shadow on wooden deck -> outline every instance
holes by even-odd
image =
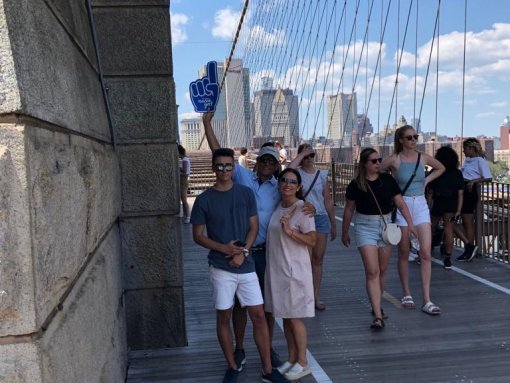
[[[365,289],[365,280],[361,260],[355,247],[344,248],[337,239],[334,243],[329,243],[324,266],[322,297],[328,308],[307,321],[310,358],[318,363],[313,368],[313,376],[301,379],[302,383],[317,382],[510,382],[510,266],[477,257],[470,263],[455,262],[452,270],[443,269],[438,247],[434,252],[431,294],[432,300],[442,308],[442,315],[434,317],[421,312],[420,266],[414,262],[410,264],[410,281],[417,308],[413,310],[400,308],[401,289],[396,267],[396,248],[391,262],[383,303],[384,310],[388,317],[384,331],[372,332],[369,328],[372,319]],[[189,345],[185,347],[145,352],[130,352],[127,383],[221,382],[226,366],[215,332],[215,315],[209,290],[206,251],[192,242],[190,225],[183,225],[186,317]],[[239,383],[260,382],[261,364],[248,326],[245,341],[248,363],[239,376]],[[273,347],[285,357],[287,352],[282,330],[276,326]],[[337,216],[342,214],[339,208]]]

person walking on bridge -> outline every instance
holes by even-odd
[[[381,163],[381,172],[389,168],[402,191],[403,197],[411,213],[412,219],[417,231],[417,241],[419,245],[422,295],[423,299],[422,311],[431,315],[437,315],[441,312],[440,308],[431,301],[430,296],[431,268],[431,252],[432,238],[430,213],[425,196],[425,188],[429,183],[443,174],[445,170],[444,166],[430,155],[417,151],[416,147],[419,136],[411,125],[404,125],[396,130],[394,140],[394,153]],[[402,238],[398,246],[398,271],[403,290],[402,307],[407,308],[415,308],[415,304],[409,288],[409,271],[410,235],[406,220],[397,210],[397,223],[402,229]],[[425,165],[435,170],[425,177]]]

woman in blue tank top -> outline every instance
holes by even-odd
[[[404,191],[403,197],[411,213],[412,219],[418,233],[418,239],[420,251],[423,302],[422,311],[432,315],[440,314],[440,308],[430,301],[431,262],[431,225],[429,209],[424,195],[427,184],[441,175],[445,170],[444,166],[430,155],[416,151],[416,145],[419,137],[412,126],[406,124],[395,131],[394,154],[382,162],[381,170],[390,169],[400,187]],[[406,221],[397,210],[397,223],[402,229],[402,238],[398,246],[398,271],[403,290],[402,307],[407,308],[415,308],[415,304],[410,291],[408,265],[409,267],[410,241],[409,232]],[[425,177],[425,166],[433,167],[434,171]],[[405,190],[407,184],[414,173],[414,177]]]

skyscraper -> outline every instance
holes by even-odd
[[[337,142],[342,146],[352,146],[352,133],[357,131],[357,102],[356,93],[348,94],[341,93],[339,94],[329,96],[328,103],[328,132],[329,138]]]
[[[283,145],[295,146],[299,138],[299,109],[298,97],[294,95],[292,89],[263,89],[255,92],[253,106],[253,121],[255,136],[264,137],[268,140],[271,139],[279,139]],[[265,81],[266,86],[272,83],[270,79]]]
[[[201,116],[193,118],[186,118],[180,121],[181,131],[181,144],[187,151],[200,149],[208,149],[208,142],[204,139],[202,143],[201,141],[204,134],[204,130]]]
[[[219,98],[212,124],[213,129],[222,147],[238,147],[249,146],[251,139],[250,119],[251,115],[250,98],[249,69],[243,67],[242,60],[238,59],[232,59]],[[225,75],[225,69],[228,61],[217,63],[218,80],[221,84]],[[199,78],[205,76],[206,65],[199,70]]]

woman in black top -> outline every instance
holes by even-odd
[[[356,177],[349,184],[346,191],[346,205],[344,210],[342,230],[342,241],[345,246],[350,246],[349,228],[354,212],[354,232],[356,244],[361,255],[365,270],[367,292],[370,300],[375,318],[371,325],[372,329],[382,329],[384,325],[381,303],[385,282],[387,269],[391,253],[391,246],[382,240],[382,232],[385,226],[372,192],[376,198],[386,222],[390,221],[393,203],[397,206],[406,220],[411,233],[416,233],[409,211],[401,195],[401,191],[393,177],[388,174],[379,174],[381,159],[377,151],[372,148],[366,148],[361,152]]]
[[[446,170],[442,175],[430,183],[428,187],[432,195],[431,222],[434,230],[441,219],[443,220],[444,234],[444,249],[445,258],[443,264],[445,269],[451,269],[451,261],[450,257],[453,249],[453,229],[454,223],[460,216],[463,203],[464,183],[462,172],[458,169],[459,165],[459,158],[455,150],[448,146],[443,146],[438,149],[436,153],[435,158],[445,166]],[[461,239],[466,240],[465,235]]]

